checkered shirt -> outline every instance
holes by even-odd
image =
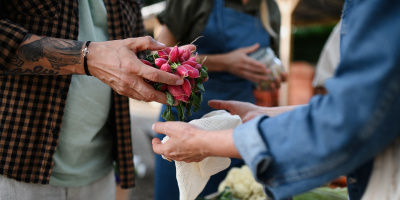
[[[78,0],[0,0],[0,132],[0,174],[18,181],[29,183],[48,184],[53,165],[53,157],[57,144],[67,96],[72,75],[47,76],[31,75],[4,75],[5,62],[13,59],[18,47],[28,33],[44,36],[76,40],[78,36],[79,24],[79,18]],[[114,158],[117,164],[122,188],[134,187],[134,170],[130,128],[129,99],[113,92],[112,116],[114,141]],[[111,40],[142,36],[145,34],[140,8],[142,2],[138,0],[104,0],[108,15],[109,36]]]

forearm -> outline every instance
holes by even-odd
[[[270,117],[273,117],[282,113],[293,110],[294,109],[305,105],[294,105],[292,106],[288,106],[270,107],[259,107],[261,108],[260,111],[264,114]]]
[[[203,64],[208,67],[208,71],[220,72],[227,71],[227,65],[225,61],[226,59],[223,54],[199,54],[198,57],[200,61],[203,61],[205,59],[204,63]]]
[[[219,157],[241,158],[241,157],[234,144],[233,137],[233,129],[229,129],[227,130],[207,132],[206,131],[207,136],[200,139],[201,142],[208,155],[208,156]]]
[[[36,35],[28,34],[17,50],[17,51],[13,58],[6,61],[5,65],[4,74],[27,75],[55,75],[78,74],[84,74],[83,63],[83,58],[81,50],[84,48],[84,42],[78,41],[46,37],[40,37]]]

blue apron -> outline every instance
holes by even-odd
[[[256,43],[260,43],[260,47],[267,47],[271,44],[268,32],[262,26],[261,20],[257,17],[240,12],[230,8],[224,7],[224,0],[215,0],[214,5],[202,34],[203,37],[199,38],[195,43],[198,54],[217,54],[226,53],[242,47],[250,46]],[[189,121],[200,118],[204,115],[214,110],[208,106],[208,101],[213,99],[226,100],[234,100],[255,103],[255,98],[253,94],[253,83],[247,80],[225,72],[209,72],[209,80],[204,83],[205,92],[200,110],[189,117],[184,121]],[[175,174],[175,164],[164,160],[158,155],[156,155],[155,182],[155,200],[170,199],[172,200],[179,199],[179,192]],[[219,184],[225,177],[228,169],[211,177],[206,187],[203,191],[200,196],[202,196],[216,192]],[[242,160],[232,159],[232,166],[240,166],[244,164]],[[177,118],[177,110],[173,109],[176,120]],[[166,109],[165,104],[162,108],[161,113]],[[164,135],[157,135],[161,140]],[[166,121],[160,117],[159,121]]]

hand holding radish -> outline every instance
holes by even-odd
[[[183,83],[182,78],[179,76],[150,67],[142,63],[137,57],[137,53],[141,51],[150,50],[154,51],[165,48],[164,44],[159,43],[149,36],[145,37],[131,38],[128,39],[100,42],[92,42],[89,47],[90,52],[87,56],[89,60],[87,60],[90,73],[95,77],[112,87],[115,91],[121,95],[127,96],[131,98],[148,102],[151,101],[155,101],[163,104],[167,103],[167,97],[165,93],[156,90],[143,80],[145,79],[154,82],[164,83],[170,85],[179,85]]]

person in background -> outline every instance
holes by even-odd
[[[1,0],[0,11],[0,172],[0,200],[27,199],[115,199],[116,184],[113,170],[115,161],[122,188],[134,187],[134,173],[128,97],[140,100],[166,103],[166,95],[153,89],[144,79],[175,85],[184,83],[181,77],[146,66],[138,58],[144,51],[161,49],[166,46],[145,35],[140,9],[140,1],[120,1],[116,2],[108,0],[78,0],[52,1],[48,0],[16,1]]]
[[[326,92],[324,85],[326,80],[332,77],[340,60],[340,54],[339,50],[340,46],[340,20],[334,28],[328,38],[323,48],[319,58],[316,66],[316,70],[312,84],[314,88],[314,94],[325,94]]]
[[[237,100],[255,103],[255,98],[253,92],[256,84],[263,81],[268,81],[268,76],[271,72],[265,64],[250,57],[249,54],[270,46],[275,52],[279,52],[280,13],[275,0],[235,0],[231,1],[217,0],[210,1],[194,0],[179,1],[175,0],[168,0],[166,4],[166,8],[158,17],[163,26],[156,39],[168,46],[193,43],[196,47],[199,60],[204,62],[208,69],[209,79],[204,85],[206,91],[199,111],[191,116],[186,118],[185,121],[201,118],[205,114],[213,110],[207,104],[207,100],[214,99]],[[179,191],[175,175],[175,164],[167,161],[156,155],[155,162],[155,200],[179,199]],[[229,168],[211,177],[211,178],[200,196],[204,196],[216,192],[219,184],[225,177]],[[244,165],[243,161],[239,159],[232,159],[231,167]],[[271,81],[271,89],[279,89],[280,76],[275,81]],[[162,106],[161,113],[165,110],[167,106]],[[173,109],[176,119],[177,111]],[[161,117],[159,121],[165,121]],[[162,139],[162,135],[157,136]]]
[[[340,38],[340,61],[333,77],[325,81],[326,95],[314,95],[307,105],[293,107],[261,108],[249,103],[218,101],[209,101],[210,106],[216,109],[223,109],[239,115],[247,122],[231,130],[213,131],[206,131],[184,122],[158,122],[153,125],[154,132],[168,135],[170,139],[164,144],[157,138],[152,140],[154,152],[176,161],[197,162],[209,156],[243,158],[257,180],[264,184],[266,193],[273,199],[283,199],[325,184],[343,174],[347,174],[349,199],[354,200],[361,199],[368,184],[374,158],[400,137],[400,127],[398,122],[400,110],[400,29],[397,28],[400,22],[400,2],[393,0],[346,0],[342,12]]]

